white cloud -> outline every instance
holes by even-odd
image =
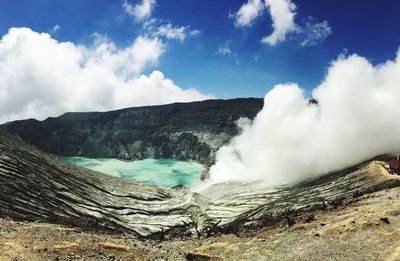
[[[132,76],[136,76],[146,68],[157,64],[159,57],[165,52],[165,46],[163,42],[156,38],[149,38],[141,36],[137,37],[131,45],[123,49],[117,48],[112,41],[102,35],[94,34],[95,38],[95,44],[90,48],[85,48],[84,52],[85,56],[85,62],[90,65],[97,65],[99,64],[104,67],[108,67],[109,70],[121,77],[128,78]]]
[[[218,50],[218,54],[223,55],[228,55],[228,56],[232,54],[232,52],[229,46],[225,45],[226,46],[220,46]]]
[[[188,27],[180,26],[182,27],[177,27],[171,26],[173,25],[169,23],[161,26],[160,26],[154,34],[155,36],[159,36],[164,37],[168,39],[173,39],[178,40],[182,42],[185,40],[188,29]]]
[[[308,18],[299,33],[300,43],[300,45],[305,47],[308,46],[314,46],[319,44],[325,40],[332,32],[332,30],[330,26],[327,21],[325,21],[318,23],[314,23],[313,19],[312,18]]]
[[[294,21],[295,13],[296,6],[289,0],[265,0],[265,4],[269,9],[269,10],[273,23],[272,25],[274,30],[272,34],[262,39],[262,42],[270,45],[274,45],[285,40],[287,34],[291,32],[296,31],[296,25]]]
[[[257,17],[261,16],[263,12],[265,9],[265,7],[261,0],[248,0],[248,2],[242,5],[234,17],[235,19],[235,25],[238,27],[250,26]]]
[[[235,62],[237,64],[241,63],[239,61],[238,54],[236,52],[232,51],[231,44],[231,43],[232,42],[228,41],[223,45],[219,46],[218,51],[217,49],[217,54],[219,55],[226,56],[232,58]]]
[[[50,34],[56,34],[60,29],[61,31],[61,26],[58,24],[54,25],[49,31]]]
[[[175,26],[170,23],[160,25],[163,21],[155,18],[151,18],[151,14],[156,4],[156,0],[142,0],[141,4],[132,5],[126,0],[124,0],[123,7],[126,13],[135,18],[136,22],[137,21],[143,22],[143,29],[145,29],[146,33],[155,37],[161,37],[170,40],[178,40],[183,43],[187,36],[196,36],[202,32],[196,29],[191,31],[190,26]]]
[[[0,122],[26,118],[34,118],[43,119],[49,116],[56,116],[68,111],[82,111],[105,110],[144,105],[161,104],[179,101],[189,101],[206,99],[211,97],[202,94],[195,90],[184,90],[176,85],[159,71],[155,71],[148,76],[141,73],[150,66],[156,65],[165,48],[164,44],[157,38],[138,37],[132,44],[125,48],[119,48],[107,38],[97,35],[93,46],[76,45],[70,42],[59,42],[46,33],[38,33],[26,28],[13,28],[0,39]]]
[[[130,4],[127,0],[125,0],[123,4],[123,8],[127,14],[133,17],[137,21],[143,21],[151,17],[151,14],[156,4],[156,0],[144,0],[139,4],[134,5]]]
[[[182,42],[189,36],[195,37],[202,33],[198,30],[197,29],[193,30],[191,30],[190,26],[174,26],[170,23],[158,25],[161,23],[156,19],[152,19],[147,22],[145,22],[143,26],[148,34],[152,35],[153,37],[157,37],[170,40],[178,40]]]
[[[338,60],[332,63],[323,82],[313,92],[312,96],[319,104],[310,104],[303,91],[295,84],[278,85],[266,94],[264,107],[252,122],[241,121],[243,132],[228,145],[221,148],[217,154],[216,164],[209,169],[211,174],[209,183],[216,183],[234,180],[247,182],[257,180],[264,181],[267,186],[273,186],[302,181],[351,166],[380,155],[400,152],[400,123],[397,119],[400,114],[400,49],[396,59],[374,66],[366,59],[357,55],[353,55],[346,57],[340,56]]]
[[[260,42],[273,46],[286,40],[289,33],[296,33],[297,35],[296,39],[300,40],[299,44],[302,46],[314,46],[324,41],[331,33],[331,28],[327,21],[324,21],[320,23],[315,23],[313,18],[309,17],[301,27],[295,23],[296,9],[296,5],[290,0],[247,0],[249,1],[243,4],[234,16],[235,20],[235,25],[238,27],[250,26],[256,18],[262,15],[264,10],[267,8],[272,20],[273,33],[263,38]]]
[[[197,36],[201,34],[201,31],[196,29],[193,30],[189,32],[191,33],[188,33],[192,36]]]

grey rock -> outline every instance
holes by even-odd
[[[340,199],[341,207],[358,200],[353,194],[358,190],[362,195],[399,186],[400,180],[397,176],[388,175],[382,164],[377,161],[366,162],[348,169],[328,174],[316,180],[311,180],[291,186],[269,189],[253,183],[241,184],[216,184],[199,194],[192,192],[183,186],[178,186],[170,190],[165,190],[154,186],[123,180],[92,171],[61,161],[55,156],[45,153],[30,145],[26,144],[23,140],[0,129],[0,218],[9,218],[28,221],[43,221],[73,226],[91,230],[95,229],[126,233],[134,237],[166,239],[171,236],[186,236],[190,235],[209,236],[219,233],[237,233],[245,229],[253,229],[285,222],[288,216],[298,221],[304,221],[310,213],[322,208],[323,203]],[[328,204],[325,208],[335,208]]]
[[[241,116],[253,119],[262,108],[263,104],[263,99],[247,98],[249,99],[217,100],[212,100],[197,102],[130,108],[107,112],[67,113],[59,117],[38,121],[33,119],[11,122],[4,125],[9,131],[16,134],[28,143],[33,145],[42,150],[60,156],[73,156],[118,158],[128,160],[135,160],[147,158],[167,158],[181,160],[192,160],[208,166],[213,165],[216,151],[238,133],[236,122]]]
[[[182,228],[187,229],[191,227],[192,219],[188,210],[195,212],[198,207],[194,200],[194,195],[184,190],[169,192],[154,186],[125,181],[88,170],[60,161],[57,157],[42,152],[0,129],[0,217],[5,217],[21,220],[33,221],[38,220],[75,226],[87,229],[98,229],[123,232],[139,237],[158,237],[160,233]]]

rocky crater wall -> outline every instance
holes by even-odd
[[[12,122],[2,125],[11,132],[16,134],[28,143],[33,145],[44,151],[61,156],[108,157],[130,160],[135,160],[147,158],[168,158],[180,160],[193,160],[208,166],[214,162],[216,151],[238,133],[237,120],[242,117],[253,119],[263,106],[263,99],[247,98],[245,99],[219,100],[210,100],[198,102],[169,104],[169,105],[138,107],[107,112],[67,113],[61,116],[40,121],[32,119]]]
[[[289,226],[295,222],[301,222],[316,211],[339,207],[356,202],[361,195],[400,186],[400,176],[391,175],[385,170],[383,162],[373,161],[364,163],[348,169],[325,175],[316,180],[312,180],[292,186],[271,189],[255,184],[217,184],[198,194],[179,186],[170,190],[166,190],[153,186],[116,178],[89,170],[61,161],[55,156],[43,152],[0,129],[0,218],[10,218],[14,220],[39,221],[69,225],[87,230],[98,230],[128,234],[135,237],[162,239],[171,236],[190,236],[207,237],[221,233],[237,233],[243,230],[272,226],[285,221]],[[216,191],[221,194],[212,196]]]

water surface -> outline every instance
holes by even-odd
[[[164,159],[148,159],[137,161],[127,162],[129,161],[122,161],[117,159],[101,158],[69,157],[60,157],[62,160],[93,170],[124,179],[133,180],[140,182],[152,184],[165,188],[170,188],[177,185],[182,184],[188,187],[191,187],[200,181],[200,177],[203,169],[202,165],[197,163]]]

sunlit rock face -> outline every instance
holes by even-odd
[[[374,161],[361,164],[352,168],[334,173],[290,187],[279,187],[272,190],[260,187],[261,184],[217,184],[207,190],[195,193],[181,186],[168,190],[154,186],[113,177],[90,170],[62,161],[58,157],[45,153],[25,143],[19,138],[0,129],[0,218],[11,218],[15,220],[40,221],[70,225],[86,229],[98,229],[116,232],[124,232],[132,236],[162,239],[169,236],[192,236],[198,234],[208,236],[218,233],[235,233],[241,230],[262,227],[294,219],[300,223],[310,213],[356,202],[361,195],[400,186],[400,177],[393,175],[389,175],[381,162]]]
[[[96,171],[116,177],[128,180],[134,180],[140,182],[156,185],[160,187],[168,189],[179,185],[183,185],[189,188],[200,182],[200,177],[203,170],[203,166],[197,163],[164,159],[148,159],[130,162],[131,161],[122,161],[117,159],[97,158],[71,157],[61,157],[62,160]]]
[[[99,157],[135,160],[150,158],[164,158],[188,161],[192,160],[208,166],[214,163],[216,151],[238,133],[237,120],[242,117],[253,119],[263,106],[263,99],[212,100],[197,102],[172,104],[168,105],[131,108],[108,112],[74,113],[68,113],[56,118],[49,118],[44,121],[29,120],[12,122],[5,125],[11,132],[15,133],[27,142],[45,151],[56,155],[67,156]]]

